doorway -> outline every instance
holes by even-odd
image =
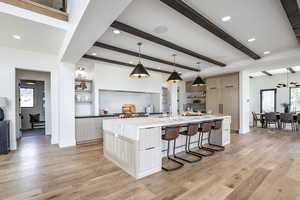
[[[16,119],[17,140],[20,141],[25,138],[27,140],[40,141],[36,139],[43,137],[43,142],[46,141],[50,144],[51,143],[50,118],[51,120],[50,103],[51,90],[50,77],[50,72],[45,72],[25,70],[17,69],[16,72]]]

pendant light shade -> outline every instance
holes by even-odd
[[[138,63],[132,72],[131,71],[130,77],[135,78],[145,78],[150,76],[148,72],[146,70],[144,66],[140,63]]]
[[[192,85],[193,86],[202,87],[200,86],[205,86],[206,84],[206,82],[202,79],[200,75],[198,75],[196,79],[194,81]],[[200,64],[200,62],[197,62],[198,67]]]
[[[174,70],[171,74],[167,80],[167,82],[170,82],[177,83],[182,81],[182,79],[178,73]],[[176,54],[171,55],[174,57],[174,68],[175,66],[175,60]]]
[[[169,82],[178,83],[176,82],[181,82],[182,80],[182,79],[179,74],[175,71],[174,72],[173,71],[167,81]]]
[[[140,57],[141,51],[141,47],[142,43],[138,43],[139,49],[139,62],[135,67],[132,72],[131,71],[130,77],[135,78],[146,78],[150,76],[150,75],[145,68],[141,62],[141,55]]]
[[[193,86],[198,86],[199,87],[207,85],[206,84],[204,80],[203,80],[199,75],[194,81],[192,85]]]

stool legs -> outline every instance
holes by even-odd
[[[215,151],[208,149],[204,147],[203,146],[203,137],[204,133],[202,132],[199,133],[198,143],[198,147],[199,149],[204,151],[209,153],[202,154],[198,153],[201,155],[206,157],[207,156],[211,156],[213,155]]]
[[[212,131],[208,132],[208,142],[209,146],[215,147],[217,148],[202,147],[205,149],[209,151],[213,151],[217,152],[224,151],[225,149],[225,147],[223,146],[218,145],[214,144],[211,144],[210,141],[211,136],[211,132]],[[201,140],[201,146],[202,144],[202,138]]]
[[[193,160],[189,160],[178,156],[177,157],[175,153],[174,156],[174,157],[178,159],[182,160],[189,163],[194,163],[199,161],[202,160],[202,156],[200,155],[196,152],[190,150],[190,140],[191,136],[186,136],[185,151],[185,153],[192,155],[195,157],[197,157],[197,159]]]
[[[170,168],[166,168],[162,166],[162,169],[166,171],[172,171],[177,170],[184,166],[184,164],[170,157],[169,155],[170,141],[168,140],[167,156],[167,159],[172,161],[178,164],[179,165],[178,167]],[[175,156],[176,140],[175,138],[174,143],[173,152],[174,158]]]

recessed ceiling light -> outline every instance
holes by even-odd
[[[267,55],[271,53],[270,51],[265,51],[264,54]]]
[[[133,62],[131,61],[128,63],[133,64]]]
[[[248,42],[253,42],[257,39],[253,38],[248,39]]]
[[[231,20],[231,16],[226,16],[221,19],[224,23],[225,22],[230,21]]]
[[[96,53],[92,53],[93,57],[94,56],[98,55]]]
[[[13,38],[19,40],[21,39],[21,36],[19,35],[15,35],[17,34],[13,35]]]
[[[161,69],[159,66],[158,69]]]
[[[115,34],[120,34],[121,33],[120,30],[114,29],[113,32]]]

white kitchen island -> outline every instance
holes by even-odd
[[[204,116],[199,116],[187,117],[182,116],[170,117],[153,117],[139,118],[117,119],[111,119],[103,120],[104,152],[105,157],[113,162],[132,176],[138,179],[160,171],[162,166],[162,157],[165,156],[166,142],[161,140],[162,132],[162,127],[205,122],[207,121],[222,120],[222,127],[221,132],[212,132],[211,138],[211,142],[218,145],[224,146],[230,143],[230,130],[231,116],[226,116],[206,115]],[[185,140],[184,136],[179,136],[176,143],[176,152],[184,151]],[[196,147],[198,138],[197,135],[191,138],[192,147]]]

